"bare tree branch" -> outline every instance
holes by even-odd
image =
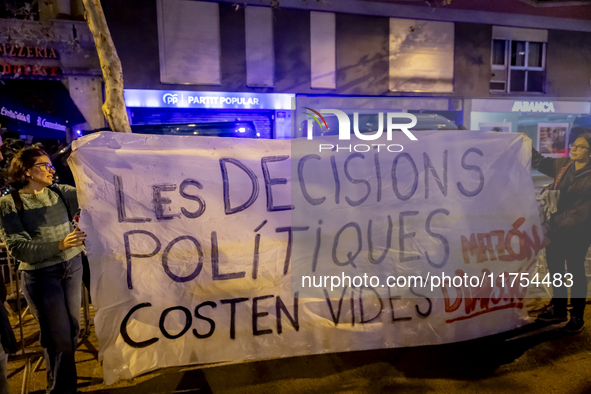
[[[85,16],[90,30],[93,36],[101,67],[105,84],[106,98],[105,102],[102,107],[103,112],[112,130],[116,132],[124,132],[131,133],[131,130],[124,101],[123,88],[123,78],[122,67],[109,31],[103,11],[99,0],[82,0],[86,11]]]

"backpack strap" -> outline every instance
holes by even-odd
[[[18,191],[12,191],[11,194],[19,217],[22,223],[23,217],[23,205],[22,200]],[[47,188],[55,193],[56,193],[65,206],[68,216],[70,223],[73,219],[69,209],[69,207],[61,191],[57,185],[52,185]]]
[[[72,215],[71,215],[68,204],[65,199],[61,191],[58,186],[55,184],[50,186],[47,188],[57,194],[63,203],[65,205],[69,220],[71,223],[73,220]]]
[[[553,185],[552,186],[552,190],[556,190],[558,187],[558,185],[564,175],[573,162],[574,161],[569,161],[569,163],[562,168],[559,173]]]
[[[23,207],[22,200],[18,191],[12,191],[11,194],[19,217],[22,223],[23,217]]]

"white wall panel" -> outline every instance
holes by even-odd
[[[322,12],[310,12],[311,52],[311,88],[336,89],[336,19],[334,13]]]
[[[271,7],[258,7],[248,6],[245,11],[245,25],[247,80],[247,86],[274,87],[274,64],[273,29],[273,15]]]
[[[158,0],[158,26],[161,82],[177,84],[208,84],[217,85],[221,84],[220,67],[220,31],[219,8],[218,3],[181,0]]]

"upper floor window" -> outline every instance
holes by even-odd
[[[493,34],[491,60],[491,75],[490,88],[491,92],[523,92],[544,93],[545,85],[545,64],[547,32],[538,30],[494,27]]]

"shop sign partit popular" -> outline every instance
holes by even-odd
[[[231,108],[238,109],[256,109],[287,110],[291,109],[291,99],[295,96],[291,94],[261,93],[241,92],[243,93],[231,92],[179,91],[167,91],[143,89],[125,89],[124,94],[127,107],[139,107],[156,108],[160,107],[177,108],[192,108],[225,109]]]
[[[404,152],[318,152],[317,143],[338,144],[338,136],[309,140],[250,140],[229,138],[98,133],[75,140],[70,160],[82,209],[81,228],[88,234],[87,247],[91,269],[91,295],[97,311],[95,324],[106,384],[159,368],[192,364],[228,363],[333,352],[440,344],[472,339],[513,329],[528,321],[523,301],[527,294],[527,282],[516,286],[513,275],[530,280],[543,242],[530,172],[531,141],[518,134],[459,131],[421,132],[419,141],[411,141],[401,132],[392,135],[392,143],[404,143]]]

